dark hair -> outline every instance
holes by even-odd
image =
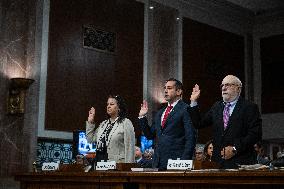
[[[183,91],[183,86],[182,82],[181,82],[178,80],[174,78],[168,78],[170,79],[166,80],[166,82],[171,81],[175,81],[175,85],[176,89],[179,89]]]
[[[127,115],[127,111],[126,104],[124,100],[121,96],[117,95],[109,95],[108,99],[109,98],[114,98],[117,102],[119,109],[118,116],[118,118],[117,122],[119,123],[123,121],[126,117]],[[109,115],[108,116],[109,118]]]
[[[262,142],[263,141],[258,141],[256,144],[258,148],[262,148],[263,147]]]
[[[204,149],[204,156],[205,160],[209,160],[207,161],[211,160],[211,158],[208,153],[208,148],[211,143],[213,146],[213,140],[212,139],[210,140],[205,144]],[[213,149],[214,151],[214,148]]]

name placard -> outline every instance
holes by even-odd
[[[193,160],[181,160],[179,159],[175,160],[169,159],[168,162],[167,166],[167,170],[188,170],[192,169],[193,165]]]
[[[96,169],[97,170],[111,170],[116,169],[116,162],[114,161],[110,161],[106,162],[102,161],[101,162],[97,162]]]
[[[59,163],[51,162],[47,162],[49,163],[43,163],[42,167],[42,171],[49,171],[58,170],[59,168]]]

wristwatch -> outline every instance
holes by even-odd
[[[237,150],[235,146],[231,147],[233,148],[233,151],[231,151],[235,154],[237,154]]]

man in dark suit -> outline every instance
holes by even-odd
[[[198,85],[196,84],[192,92],[190,100],[192,101],[189,110],[195,128],[201,128],[209,126],[213,126],[213,145],[214,149],[213,153],[212,160],[218,162],[224,168],[237,168],[239,164],[252,164],[256,163],[256,159],[254,149],[254,144],[262,138],[262,123],[260,113],[257,105],[246,100],[240,97],[242,87],[242,83],[236,76],[228,75],[222,80],[221,89],[223,100],[216,102],[206,114],[201,119],[197,102],[200,95],[200,90]]]
[[[145,135],[149,139],[155,139],[155,151],[153,161],[153,167],[162,170],[166,169],[167,165],[168,159],[176,159],[178,158],[186,160],[191,159],[193,155],[195,146],[195,129],[193,128],[189,114],[187,110],[189,106],[181,100],[183,89],[183,87],[181,82],[173,78],[169,78],[171,79],[167,80],[164,87],[165,99],[168,103],[168,106],[158,111],[153,120],[152,126],[150,127],[147,120],[146,115],[148,111],[148,106],[146,101],[143,101],[139,114],[139,120],[138,122]]]

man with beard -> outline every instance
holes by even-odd
[[[204,127],[211,126],[213,127],[213,144],[214,148],[212,160],[220,164],[222,168],[228,169],[232,168],[236,168],[241,164],[247,165],[256,163],[256,159],[254,149],[254,144],[262,138],[262,123],[260,113],[257,105],[240,97],[242,86],[240,79],[232,75],[227,75],[223,80],[220,87],[221,90],[222,100],[215,103],[207,113],[202,117],[200,116],[197,101],[200,95],[200,90],[198,85],[196,84],[193,89],[190,100],[192,101],[189,110],[194,127],[199,129]]]

